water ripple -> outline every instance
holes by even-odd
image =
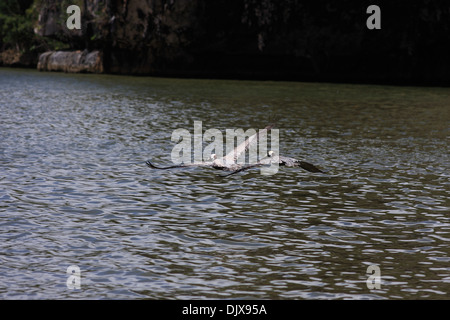
[[[7,299],[89,298],[94,299],[167,299],[252,298],[261,299],[426,299],[447,298],[450,280],[448,245],[450,240],[448,134],[448,88],[400,88],[319,84],[242,82],[71,75],[0,69],[0,168],[0,244],[0,297]],[[148,169],[144,163],[149,157],[158,163],[170,163],[171,133],[176,128],[192,128],[194,120],[204,120],[204,128],[243,128],[265,126],[268,114],[276,111],[280,116],[281,150],[288,155],[302,157],[326,170],[326,174],[318,175],[283,167],[275,176],[260,176],[257,171],[249,171],[223,180],[215,170],[196,169],[157,171]],[[82,289],[68,290],[66,268],[76,264],[81,268]],[[369,265],[380,265],[382,280],[381,289],[371,290],[366,286]]]

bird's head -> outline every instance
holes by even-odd
[[[274,151],[270,150],[268,153],[268,157],[271,157],[275,154]]]
[[[210,160],[214,160],[213,161],[217,159],[217,155],[215,154],[211,154],[210,158],[212,159]]]

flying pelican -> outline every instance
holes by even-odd
[[[167,169],[193,167],[210,167],[219,170],[232,172],[223,176],[228,176],[252,168],[278,162],[278,165],[290,167],[300,167],[310,172],[323,172],[312,164],[292,158],[281,156],[274,156],[274,151],[269,151],[267,156],[254,164],[245,165],[237,163],[237,160],[241,154],[249,149],[251,145],[257,143],[259,139],[267,135],[267,131],[271,129],[274,125],[270,125],[249,137],[232,151],[223,157],[219,158],[215,154],[211,154],[210,161],[189,163],[165,167],[160,167],[156,166],[149,161],[145,161],[147,166],[154,169]]]
[[[237,161],[240,155],[250,148],[250,146],[256,144],[260,138],[262,138],[267,135],[267,131],[271,129],[274,125],[269,125],[264,128],[253,135],[249,137],[242,143],[236,147],[230,152],[226,155],[220,158],[218,158],[215,153],[211,155],[210,161],[200,162],[196,162],[177,165],[166,167],[158,167],[154,165],[149,161],[146,161],[147,166],[151,168],[158,169],[167,169],[189,167],[197,166],[204,167],[211,167],[215,169],[226,171],[235,171],[240,169],[244,167],[244,164],[238,164]]]

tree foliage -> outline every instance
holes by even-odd
[[[4,49],[9,47],[24,51],[28,50],[33,43],[34,35],[31,16],[33,10],[29,10],[33,0],[21,0],[17,1],[13,0],[2,0],[0,3],[0,34],[1,42],[0,44]]]

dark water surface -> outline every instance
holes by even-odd
[[[450,125],[450,89],[273,82],[191,80],[43,73],[25,70],[0,69],[0,299],[64,299],[68,298],[119,299],[244,298],[287,299],[450,299],[450,163],[449,159]],[[164,165],[170,164],[171,134],[177,128],[193,129],[194,120],[203,121],[203,129],[263,128],[273,116],[279,117],[280,153],[309,161],[326,170],[327,174],[313,174],[294,168],[281,168],[274,176],[261,176],[258,171],[249,171],[223,179],[216,170],[200,168],[160,171],[148,169],[144,163],[147,158]],[[67,286],[67,268],[73,265],[80,267],[81,289],[71,291]],[[377,264],[381,274],[380,288],[368,289],[367,267]]]

